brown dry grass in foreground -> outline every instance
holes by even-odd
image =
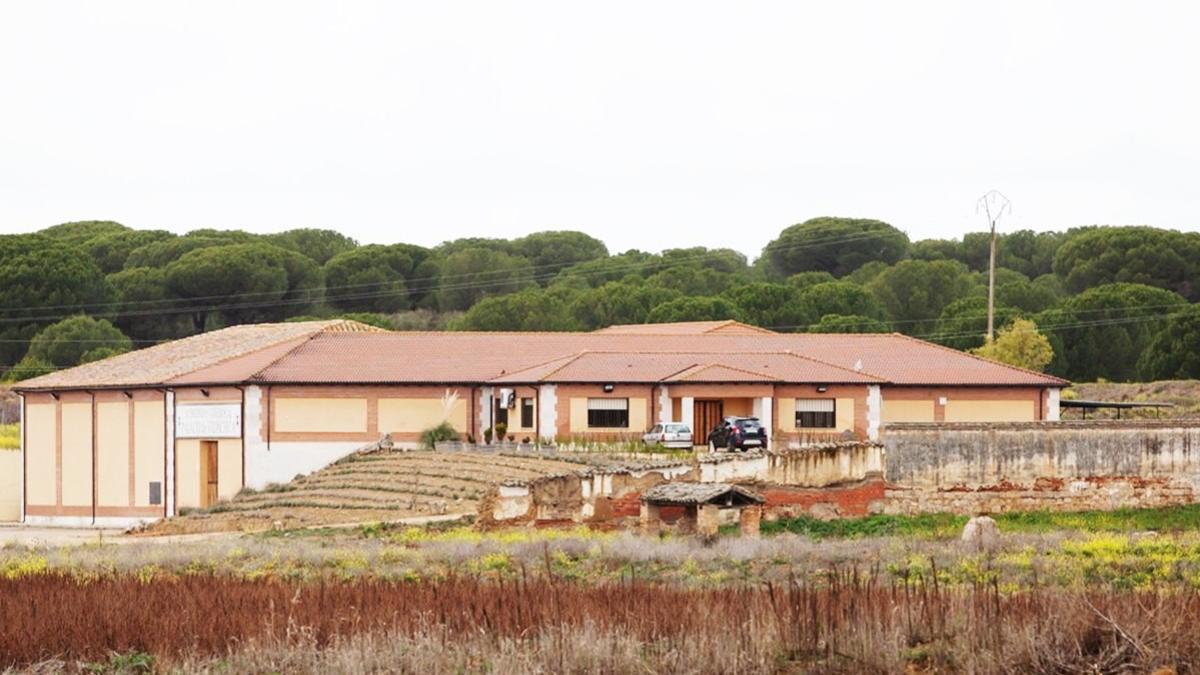
[[[586,586],[541,577],[500,582],[464,576],[437,582],[398,584],[378,581],[296,584],[203,576],[141,581],[131,577],[108,577],[86,582],[50,574],[0,582],[0,667],[51,667],[107,659],[111,653],[143,652],[155,656],[161,669],[240,672],[526,672],[899,672],[904,671],[1003,673],[1142,672],[1169,665],[1185,672],[1200,666],[1200,636],[1192,629],[1200,610],[1200,592],[1191,589],[1167,593],[1038,589],[1007,595],[988,585],[949,590],[933,584],[880,583],[854,573],[832,574],[820,584],[784,584],[690,590],[641,582]]]

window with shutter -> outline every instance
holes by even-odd
[[[588,428],[629,428],[629,422],[628,399],[606,398],[588,398]]]
[[[815,428],[836,428],[836,404],[834,399],[797,399],[795,410],[795,424],[798,429]]]

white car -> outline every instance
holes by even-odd
[[[693,448],[693,435],[689,425],[677,422],[669,422],[661,424],[657,424],[643,435],[643,441],[648,446],[689,449]]]

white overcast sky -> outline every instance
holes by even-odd
[[[1060,229],[1083,224],[1145,224],[1197,231],[1200,219],[1200,2],[564,2],[296,2],[56,2],[0,0],[0,232],[23,232],[70,220],[111,219],[142,229],[240,228],[264,233],[295,227],[332,227],[364,241],[430,244],[461,236],[509,237],[544,229],[580,229],[602,238],[613,251],[693,245],[730,246],[753,255],[784,226],[821,214],[880,218],[918,237],[954,237],[983,225],[973,203],[986,189],[999,188],[1015,203],[1007,228]]]

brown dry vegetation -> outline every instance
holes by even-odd
[[[354,454],[321,470],[287,483],[258,491],[246,490],[235,498],[208,509],[151,525],[145,534],[171,534],[222,531],[253,531],[270,529],[277,520],[285,529],[342,523],[385,522],[423,516],[477,513],[478,503],[492,485],[507,480],[524,480],[585,468],[579,463],[547,458],[474,453],[448,453],[392,451]]]
[[[293,584],[202,575],[145,581],[125,576],[84,581],[53,574],[0,582],[0,665],[14,668],[49,662],[66,666],[104,659],[111,653],[146,652],[159,660],[159,667],[237,672],[396,672],[691,672],[695,673],[854,672],[1102,673],[1143,672],[1167,665],[1186,672],[1200,665],[1200,639],[1190,625],[1200,612],[1200,591],[1159,592],[1035,590],[1003,595],[993,584],[949,589],[918,581],[884,583],[854,572],[831,572],[818,583],[793,581],[758,586],[688,589],[636,581],[588,586],[532,575],[505,582],[463,577],[420,583],[357,582]]]
[[[1170,380],[1141,383],[1114,383],[1108,382],[1075,384],[1069,390],[1070,394],[1079,399],[1092,400],[1132,402],[1144,402],[1149,401],[1171,403],[1175,407],[1160,409],[1137,409],[1120,411],[1122,418],[1183,418],[1200,416],[1200,380]],[[1095,410],[1088,412],[1088,419],[1112,419],[1117,415],[1115,410]],[[1063,412],[1066,419],[1076,419],[1082,416],[1077,410],[1068,410]]]

